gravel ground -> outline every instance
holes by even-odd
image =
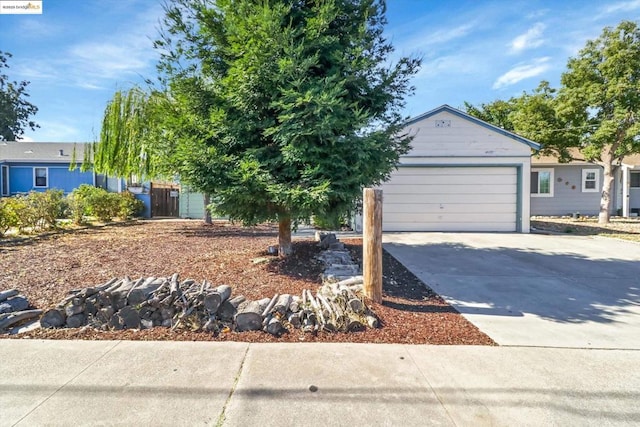
[[[207,226],[198,221],[140,221],[19,240],[0,240],[0,289],[18,288],[30,301],[34,308],[46,309],[55,305],[71,290],[103,283],[113,277],[169,276],[177,272],[183,278],[205,279],[215,285],[230,284],[234,295],[244,294],[249,300],[270,297],[276,293],[301,294],[303,289],[314,289],[320,285],[319,276],[324,267],[313,258],[320,250],[314,241],[304,240],[294,242],[295,255],[285,260],[273,257],[266,263],[254,263],[255,258],[268,257],[266,249],[277,242],[277,227],[270,225],[245,228],[222,222]],[[308,341],[494,345],[493,341],[475,327],[386,252],[384,258],[383,304],[372,304],[372,308],[381,320],[382,328],[354,333],[331,333],[305,334],[296,330],[277,338],[263,332],[223,333],[216,336],[205,332],[172,331],[166,328],[155,328],[147,330],[99,331],[89,328],[77,329],[37,330],[18,336],[24,338],[71,339],[184,340],[226,340],[256,342],[287,342]],[[361,239],[344,240],[355,259],[361,262],[362,246]]]

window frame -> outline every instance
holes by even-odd
[[[595,193],[600,192],[600,170],[595,168],[586,168],[582,170],[582,177],[581,181],[582,183],[581,188],[582,186],[582,192]],[[588,181],[592,181],[596,184],[594,188],[586,188],[586,184]],[[590,173],[595,173],[595,180],[588,180],[586,176]]]
[[[0,165],[0,177],[1,181],[0,196],[5,197],[10,196],[10,191],[9,170],[9,166],[7,165]]]
[[[636,184],[634,187],[632,177],[635,176],[639,176],[640,178],[640,172],[632,171],[630,172],[629,173],[629,188],[635,189],[639,189],[640,187],[640,179],[637,186]]]
[[[48,188],[49,180],[49,168],[47,167],[33,167],[33,187],[36,188]],[[44,169],[45,171],[45,175],[44,177],[46,181],[45,180],[45,185],[37,185],[37,170],[39,169]]]
[[[538,193],[529,192],[531,197],[554,197],[554,168],[531,168],[531,176],[534,172],[538,172],[538,181],[537,183]],[[540,193],[540,172],[549,172],[549,193]]]

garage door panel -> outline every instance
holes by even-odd
[[[400,203],[412,203],[412,201],[416,203],[431,203],[454,204],[463,206],[466,205],[472,205],[487,204],[487,195],[483,194],[469,194],[462,196],[454,194],[438,195],[438,196],[426,194],[422,195],[399,193],[394,194],[388,191],[383,188],[383,202],[386,210],[388,206]],[[498,194],[492,195],[491,200],[492,204],[513,204],[515,197],[515,193],[510,194]]]
[[[470,175],[474,176],[481,175],[506,175],[514,173],[514,167],[498,167],[490,166],[484,167],[480,166],[466,167],[415,167],[403,166],[393,172],[393,177],[398,176],[436,176],[459,175]]]
[[[385,231],[395,231],[399,232],[406,231],[446,231],[469,232],[514,232],[514,227],[510,223],[460,223],[446,222],[438,223],[437,226],[433,224],[419,223],[393,222],[385,222],[383,227]]]
[[[418,214],[433,213],[456,213],[473,212],[474,214],[485,213],[491,214],[497,213],[516,214],[516,208],[513,203],[495,204],[488,205],[486,204],[478,204],[474,205],[469,203],[461,204],[450,203],[444,204],[418,203],[411,204],[407,203],[399,203],[397,204],[389,205],[384,208],[384,215],[399,213],[414,213]]]
[[[441,167],[402,167],[392,174],[391,179],[381,187],[383,191],[383,230],[391,231],[516,231],[518,171],[514,167]]]
[[[513,220],[513,213],[475,213],[471,214],[457,213],[392,213],[386,215],[389,222],[418,222],[441,223],[496,223],[509,222]]]
[[[450,185],[431,185],[427,184],[401,185],[383,185],[381,188],[386,192],[394,194],[430,195],[439,194],[454,194],[461,195],[484,194],[516,194],[515,188],[515,183],[511,184],[490,185],[482,184],[477,184],[470,186],[466,184]]]
[[[394,176],[384,185],[413,185],[417,184],[432,185],[463,185],[469,183],[469,175],[457,175],[408,175]],[[518,177],[514,174],[510,175],[500,174],[494,174],[492,175],[484,174],[477,177],[479,183],[493,185],[515,185]]]

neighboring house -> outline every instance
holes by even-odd
[[[404,131],[414,136],[409,153],[401,158],[397,169],[381,187],[383,191],[383,231],[492,231],[528,233],[530,228],[530,166],[532,150],[539,150],[540,146],[536,143],[471,116],[446,104],[408,121]]]
[[[83,160],[85,143],[43,143],[21,142],[7,142],[1,141],[0,146],[0,196],[9,196],[32,191],[44,191],[48,189],[62,189],[66,195],[82,184],[96,185],[96,176],[92,171],[80,172],[80,166]],[[72,172],[69,168],[72,161],[74,147],[76,152],[75,161],[78,166]]]
[[[92,171],[81,172],[80,167],[84,159],[86,143],[57,143],[0,141],[0,197],[5,197],[23,194],[33,191],[45,191],[49,189],[58,189],[63,191],[65,195],[70,193],[82,184],[87,184],[105,189],[111,192],[121,192],[127,189],[126,183],[123,179],[97,174]],[[151,217],[151,200],[149,188],[144,191],[136,192],[135,197],[143,201],[145,208],[142,217]],[[72,161],[76,162],[76,169],[70,170]]]
[[[577,214],[586,215],[598,215],[599,211],[603,180],[603,167],[584,161],[573,161],[569,163],[559,163],[556,157],[550,156],[533,156],[531,174],[531,214],[558,216]],[[614,215],[629,216],[638,216],[640,212],[640,156],[636,155],[625,158],[622,163],[614,168],[614,179],[612,191],[612,201],[609,212]],[[579,152],[575,151],[574,156],[579,157]]]

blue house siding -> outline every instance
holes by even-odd
[[[532,170],[539,169],[553,169],[553,196],[549,197],[531,196],[531,215],[545,215],[558,216],[569,215],[573,213],[579,213],[583,215],[598,215],[601,194],[600,191],[592,192],[582,192],[582,173],[583,169],[598,169],[599,179],[599,189],[602,188],[603,177],[602,168],[594,165],[568,165],[554,166],[532,165]]]
[[[63,190],[66,195],[82,184],[87,184],[94,185],[94,176],[93,172],[82,172],[78,169],[69,172],[68,165],[37,163],[28,165],[5,163],[9,168],[9,193],[12,195],[34,191],[44,191],[48,189],[58,189]],[[44,167],[48,170],[46,187],[35,187],[34,176],[34,167]]]

